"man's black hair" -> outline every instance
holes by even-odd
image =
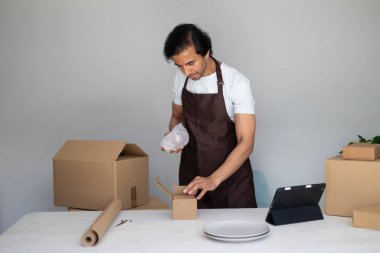
[[[212,56],[212,46],[211,39],[208,34],[204,32],[194,24],[180,24],[175,27],[169,34],[166,39],[164,46],[164,55],[167,61],[169,61],[173,55],[177,55],[190,46],[194,46],[196,53],[205,56],[209,50]]]

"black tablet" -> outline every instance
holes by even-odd
[[[303,185],[278,188],[276,191],[266,218],[267,222],[274,225],[281,225],[323,219],[323,215],[318,204],[324,191],[326,185],[323,182],[318,184]]]

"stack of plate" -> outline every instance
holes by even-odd
[[[212,239],[221,241],[232,242],[242,242],[256,240],[264,237],[268,235],[270,231],[269,227],[267,226],[265,222],[250,221],[240,220],[230,220],[228,221],[221,221],[208,224],[204,226],[204,232],[206,236]]]

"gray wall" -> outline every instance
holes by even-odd
[[[356,140],[356,133],[369,138],[379,134],[380,118],[380,1],[342,1],[255,1],[251,0],[225,1],[144,0],[134,1],[84,1],[0,0],[0,233],[4,231],[23,215],[30,212],[64,210],[53,206],[52,187],[52,158],[66,139],[119,139],[137,143],[150,155],[150,193],[169,201],[154,185],[154,179],[158,174],[168,185],[177,183],[179,155],[170,155],[159,150],[159,142],[167,127],[170,113],[173,66],[166,63],[162,55],[162,46],[167,33],[179,22],[195,22],[212,36],[216,58],[241,70],[252,82],[252,89],[255,97],[258,122],[253,164],[258,180],[263,207],[268,204],[276,188],[282,186],[320,182],[324,181],[323,163],[325,159],[336,154],[348,141]]]

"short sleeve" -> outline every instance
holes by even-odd
[[[246,77],[241,74],[239,75],[235,75],[233,79],[233,84],[231,88],[231,98],[233,106],[234,114],[240,113],[249,114],[255,114],[255,102],[252,93],[251,89],[250,82]]]
[[[172,86],[173,96],[173,103],[177,104],[178,105],[182,105],[182,98],[181,98],[184,82],[183,78],[178,70],[176,70],[174,74],[173,87]]]

